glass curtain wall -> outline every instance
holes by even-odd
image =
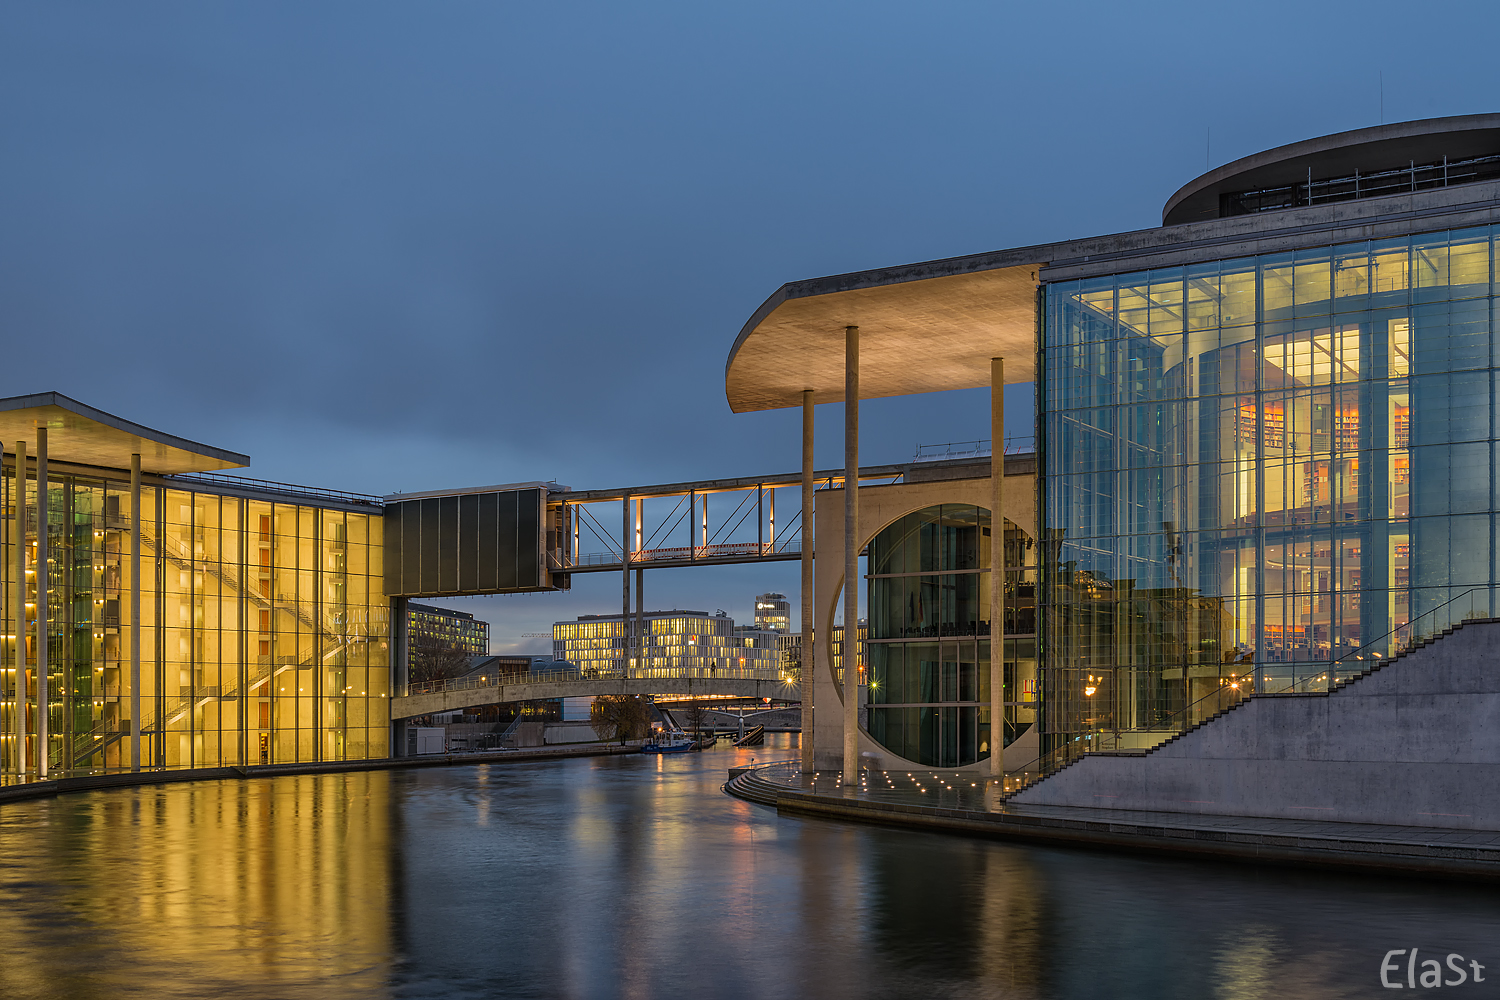
[[[637,641],[633,619],[630,626],[633,651],[640,653],[626,661],[626,626],[619,617],[553,624],[553,657],[573,663],[591,676],[627,676],[639,678],[694,676],[711,677],[722,671],[751,671],[768,678],[780,676],[780,657],[774,632],[738,633],[731,617],[676,613],[646,615],[645,635]]]
[[[141,707],[143,768],[183,768],[386,756],[388,740],[388,607],[381,578],[381,519],[377,516],[148,485],[141,492]],[[131,502],[128,483],[53,472],[49,479],[49,560],[45,578],[49,626],[49,768],[53,776],[130,768]],[[36,602],[36,481],[27,481],[28,602]],[[24,669],[32,705],[26,724],[29,772],[36,773],[35,650],[29,648]],[[7,589],[14,573],[12,469],[6,468],[4,578]],[[10,710],[4,714],[3,766],[7,782],[16,780],[16,717]],[[13,635],[4,649],[7,681],[19,665]]]
[[[907,759],[928,766],[957,767],[989,757],[991,736],[990,675],[991,513],[974,505],[933,506],[904,516],[878,533],[869,546],[868,606],[869,733],[879,744]],[[1007,520],[1004,549],[1006,572],[1005,672],[1006,698],[1005,743],[1009,744],[1035,721],[1036,671],[1035,642],[1035,553],[1031,538]]]
[[[1405,640],[1489,608],[1496,579],[1496,461],[1494,305],[1495,231],[1484,227],[1048,285],[1039,405],[1043,440],[1045,726],[1054,744],[1106,732],[1137,733],[1116,745],[1151,745],[1165,733],[1199,721],[1250,691],[1319,691]]]

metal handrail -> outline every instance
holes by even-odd
[[[993,439],[977,439],[973,440],[933,444],[919,444],[912,462],[926,462],[991,455],[993,451]],[[1005,438],[1005,454],[1010,455],[1035,453],[1035,435],[1010,437]]]
[[[1330,672],[1349,659],[1366,661],[1366,657],[1361,654],[1366,650],[1404,632],[1408,633],[1403,645],[1398,643],[1389,654],[1384,656],[1378,655],[1368,659],[1372,664],[1399,655],[1426,638],[1419,638],[1411,629],[1422,619],[1434,614],[1465,597],[1470,597],[1477,592],[1482,591],[1488,592],[1491,588],[1487,587],[1472,587],[1454,596],[1417,617],[1364,644],[1351,652],[1330,662]],[[1459,621],[1474,618],[1472,602],[1469,615]],[[1487,606],[1486,615],[1490,613]]]

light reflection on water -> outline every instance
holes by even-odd
[[[1417,946],[1432,957],[1457,952],[1491,965],[1500,983],[1500,906],[1492,889],[1049,849],[791,819],[720,794],[726,765],[788,754],[763,748],[663,758],[631,757],[193,784],[95,793],[0,807],[0,998],[247,997],[931,997],[1359,997],[1383,994],[1376,976],[1385,950]],[[1494,995],[1488,982],[1461,995]]]

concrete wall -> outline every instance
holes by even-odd
[[[816,546],[814,615],[816,624],[813,729],[814,765],[818,770],[839,770],[842,766],[842,697],[833,675],[830,639],[835,618],[842,610],[844,562],[844,493],[839,489],[816,492],[815,529]],[[988,463],[973,468],[985,478],[914,482],[860,488],[859,543],[862,548],[885,527],[905,514],[942,503],[971,504],[987,509],[991,506]],[[1035,475],[1019,472],[1020,466],[1034,471],[1034,462],[1019,466],[1008,458],[1005,486],[1005,517],[1035,539],[1037,535],[1035,507]],[[882,748],[861,728],[858,747],[877,770],[922,767]],[[866,617],[867,590],[861,580],[860,617]],[[987,772],[990,765],[987,759],[967,768]],[[804,739],[808,719],[804,714]]]
[[[1215,721],[1144,756],[1090,755],[1013,797],[1013,803],[1166,811],[1487,830],[1500,830],[1500,622],[1473,623],[1328,696],[1256,696]]]

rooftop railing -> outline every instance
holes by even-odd
[[[993,454],[992,438],[936,444],[918,444],[913,463],[989,457]],[[1031,454],[1036,450],[1035,435],[1010,437],[1005,438],[1005,455]]]

